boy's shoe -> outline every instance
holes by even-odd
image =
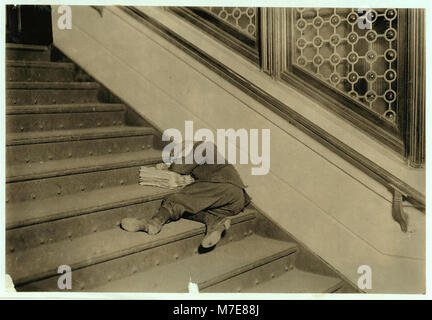
[[[200,245],[204,248],[209,248],[214,246],[220,241],[222,234],[224,231],[229,229],[231,225],[231,220],[228,218],[224,218],[219,221],[215,223],[210,226],[207,226],[207,231],[205,236]]]
[[[143,231],[149,234],[150,235],[154,235],[160,232],[162,228],[163,224],[158,219],[141,220],[134,218],[124,218],[121,222],[121,227],[125,230],[130,232],[134,232]]]

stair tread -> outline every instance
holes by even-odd
[[[126,277],[92,289],[92,291],[103,292],[114,292],[118,291],[127,292],[188,292],[188,284],[190,280],[195,283],[202,289],[246,271],[289,254],[296,250],[296,244],[262,237],[257,235],[253,235],[242,240],[230,243],[220,248],[217,247],[213,250],[204,254],[195,255],[174,263],[168,264]]]
[[[156,163],[161,161],[162,151],[154,149],[145,149],[147,150],[136,152],[130,152],[106,155],[77,158],[72,158],[60,160],[56,160],[38,163],[29,163],[17,165],[12,165],[7,167],[6,183],[13,182],[52,177],[62,175],[81,173],[118,168],[136,166]]]
[[[128,126],[111,126],[109,127],[102,127],[78,129],[61,130],[33,131],[17,133],[8,133],[6,145],[9,146],[13,145],[34,144],[38,143],[61,142],[80,140],[86,140],[102,138],[124,137],[131,136],[146,135],[155,133],[154,129],[150,127]]]
[[[10,273],[15,283],[19,283],[42,278],[55,274],[58,266],[65,264],[70,266],[73,270],[79,268],[140,251],[171,240],[173,241],[181,238],[185,233],[190,234],[196,234],[204,231],[204,226],[200,223],[189,220],[182,219],[174,223],[167,224],[159,234],[150,236],[143,232],[131,233],[123,230],[119,227],[87,235],[71,240],[67,240],[45,245],[30,249],[9,254],[7,259],[8,265],[8,273]]]
[[[95,82],[43,82],[21,81],[7,81],[6,84],[6,89],[99,89],[99,84]]]
[[[307,272],[297,269],[293,269],[288,272],[280,276],[269,281],[264,282],[246,290],[244,292],[253,293],[320,293],[331,292],[339,287],[343,283],[341,279]]]
[[[74,69],[74,63],[64,62],[40,61],[15,60],[7,60],[6,62],[6,66],[9,67],[27,67],[52,68],[73,69]]]
[[[49,47],[48,46],[38,45],[28,44],[10,43],[6,43],[6,49],[16,49],[29,50],[44,51],[48,51],[49,49]]]
[[[6,227],[8,229],[30,225],[59,219],[102,210],[135,203],[159,199],[173,191],[168,189],[139,185],[137,180],[137,184],[124,186],[105,188],[86,192],[84,197],[82,193],[73,194],[52,198],[40,199],[7,204]]]
[[[71,104],[63,104],[41,105],[34,105],[6,106],[6,115],[25,114],[33,114],[56,113],[78,113],[101,112],[125,111],[126,109],[125,104],[112,103],[75,103]]]
[[[73,270],[134,253],[200,234],[204,233],[205,229],[204,225],[195,221],[184,219],[166,224],[159,234],[151,236],[143,232],[132,233],[123,230],[119,227],[86,235],[72,240],[66,240],[29,249],[8,254],[6,259],[8,272],[12,277],[15,284],[21,284],[30,281],[44,278],[52,275],[56,275],[58,266],[66,264],[70,266]],[[233,223],[240,221],[246,217],[251,217],[252,211],[243,212],[233,218]]]

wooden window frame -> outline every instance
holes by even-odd
[[[297,128],[334,152],[360,170],[393,191],[397,190],[418,209],[425,210],[425,195],[386,169],[348,145],[326,131],[315,123],[301,115],[280,100],[271,95],[240,75],[217,59],[184,38],[152,16],[131,6],[126,6],[121,9],[139,22],[143,24],[179,48],[251,97],[255,99]],[[424,122],[418,120],[424,120],[424,75],[425,71],[420,64],[424,64],[424,55],[416,58],[419,60],[415,61],[421,70],[411,70],[420,74],[415,75],[421,87],[414,83],[408,90],[408,99],[419,103],[415,105],[419,115],[410,120],[415,124],[409,130],[417,130],[417,135],[411,137],[415,143],[424,142]],[[267,38],[267,33],[262,33],[261,49],[268,55],[262,55],[262,70],[268,74],[275,76],[279,72],[277,54],[272,48],[277,48],[277,46],[272,46],[272,42],[277,40],[280,34],[269,33]],[[423,30],[424,21],[418,20],[418,26],[412,25],[408,27],[422,39],[419,30]],[[275,14],[275,18],[279,14],[275,8],[261,8],[262,17]],[[409,45],[416,48],[419,54],[424,54],[424,45],[411,41]],[[268,28],[267,24],[274,27],[270,19],[261,19],[261,27]],[[417,159],[416,154],[412,154],[413,159]],[[414,52],[412,50],[412,59],[415,59]],[[421,144],[416,146],[421,149]],[[423,154],[417,148],[419,154]]]
[[[406,81],[398,81],[398,121],[394,126],[355,102],[335,91],[331,86],[310,77],[290,63],[292,50],[286,50],[288,45],[292,45],[291,12],[292,8],[263,8],[261,16],[261,58],[263,71],[269,74],[277,80],[285,82],[306,94],[322,105],[349,121],[359,128],[402,155],[410,166],[421,167],[424,163],[425,142],[424,121],[425,109],[424,88],[425,84],[424,53],[424,9],[399,9],[400,28],[399,32],[398,51],[399,57],[407,57],[403,59],[398,59],[398,78]]]

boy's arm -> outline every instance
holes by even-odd
[[[169,168],[169,170],[183,175],[190,174],[198,165],[197,163],[189,164],[185,164],[185,159],[186,158],[182,157],[182,164],[177,164],[173,162]]]
[[[180,164],[175,164],[174,162],[168,163],[163,162],[161,163],[156,164],[156,169],[161,170],[169,170],[183,175],[190,174],[192,170],[197,166],[193,164],[192,165]],[[184,162],[184,159],[181,160]]]
[[[176,172],[180,174],[189,174],[198,166],[202,164],[195,162],[195,158],[193,164],[185,164],[185,157],[182,157],[182,164],[177,164],[173,162],[169,168],[169,170]],[[211,148],[213,148],[213,157],[212,161],[215,165],[217,162],[217,155],[218,151],[216,145],[212,144],[211,143]],[[193,153],[195,150],[195,148],[199,146],[204,141],[199,141],[194,144],[193,149]],[[204,154],[205,158],[207,156],[205,151],[204,150]],[[211,159],[206,159],[209,160]]]

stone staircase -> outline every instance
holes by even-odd
[[[7,44],[6,165],[6,267],[18,291],[58,291],[59,266],[68,264],[72,269],[72,291],[127,292],[187,292],[190,278],[204,292],[345,292],[347,284],[335,275],[306,271],[299,268],[298,256],[303,254],[303,248],[295,242],[272,238],[262,231],[263,216],[252,207],[233,218],[232,226],[215,249],[205,252],[198,248],[205,231],[204,225],[196,221],[184,219],[166,225],[157,236],[123,231],[119,226],[121,218],[151,216],[158,208],[162,198],[170,191],[164,189],[138,186],[138,168],[143,165],[152,165],[161,161],[161,152],[156,146],[159,133],[151,127],[129,125],[126,115],[127,108],[124,104],[103,102],[100,96],[100,85],[95,82],[79,82],[74,80],[75,66],[69,62],[52,62],[49,47]]]

